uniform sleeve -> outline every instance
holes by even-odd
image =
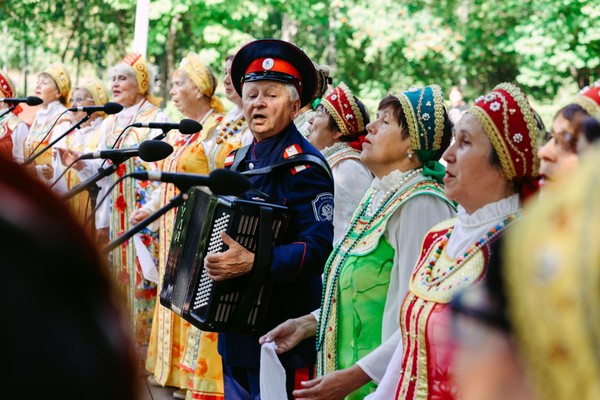
[[[384,312],[382,326],[382,342],[393,334],[399,327],[399,316],[401,303],[407,293],[411,276],[420,254],[422,242],[428,231],[435,225],[454,216],[454,212],[446,202],[436,196],[428,195],[418,195],[408,201],[394,213],[388,222],[385,234],[390,244],[395,250],[394,262],[392,270]]]
[[[291,217],[286,237],[288,244],[274,246],[272,261],[272,275],[275,281],[291,282],[300,274],[321,275],[326,261],[332,249],[333,227],[333,183],[320,168],[313,166],[290,177],[292,184],[288,186],[288,197],[284,200],[291,213]]]

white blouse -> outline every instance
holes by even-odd
[[[503,220],[509,215],[520,209],[519,195],[515,194],[508,197],[487,205],[477,210],[472,214],[468,214],[465,209],[459,206],[457,221],[452,232],[446,247],[447,254],[452,258],[456,258],[461,254],[465,252],[492,227]],[[371,378],[375,382],[379,384],[376,391],[365,398],[371,400],[387,400],[394,397],[402,365],[403,349],[401,338],[401,330],[398,330],[391,338],[377,349],[362,359],[357,363]],[[399,320],[399,312],[394,319]]]

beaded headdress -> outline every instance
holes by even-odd
[[[573,101],[575,103],[579,105],[592,117],[599,121],[600,121],[600,81],[596,81],[591,87],[589,86],[582,89]]]
[[[47,67],[43,72],[49,74],[55,82],[58,88],[60,94],[62,98],[67,99],[71,90],[71,82],[70,77],[66,69],[63,64],[58,63],[54,63]]]
[[[428,162],[441,147],[444,130],[444,99],[442,90],[438,85],[434,84],[421,88],[413,87],[395,96],[399,99],[406,118],[410,137],[411,148],[417,155],[422,162]]]
[[[444,166],[433,158],[441,147],[443,138],[445,121],[444,112],[445,108],[442,89],[434,83],[423,88],[413,87],[395,96],[399,101],[407,122],[411,147],[423,165],[423,175],[431,177],[441,183],[445,172]]]
[[[343,81],[338,86],[333,89],[324,96],[321,103],[332,117],[343,135],[353,138],[365,130],[365,126],[361,112],[355,99],[347,85]]]
[[[509,180],[517,180],[538,176],[539,160],[537,154],[537,142],[539,135],[539,131],[534,113],[524,93],[515,85],[508,83],[500,83],[491,92],[475,100],[475,104],[465,111],[475,117],[482,126],[500,160],[503,172]]]
[[[200,92],[210,99],[211,106],[216,112],[224,112],[224,107],[219,98],[215,96],[216,82],[213,77],[212,71],[203,63],[198,55],[194,53],[189,53],[181,62],[179,68],[194,84]]]
[[[132,52],[124,57],[120,63],[129,66],[134,70],[139,92],[149,101],[157,107],[162,102],[162,98],[156,97],[149,92],[150,86],[150,74],[146,59],[140,54],[136,52]]]
[[[565,400],[570,399],[600,399],[600,288],[600,217],[600,171],[597,166],[600,149],[591,149],[590,157],[583,161],[573,179],[559,183],[552,195],[531,203],[525,208],[527,217],[506,234],[506,261],[502,267],[505,283],[509,318],[514,331],[514,337],[529,376],[531,376],[539,399]]]
[[[15,97],[16,93],[14,86],[12,81],[8,75],[0,71],[0,92],[2,95],[2,97],[11,98]]]

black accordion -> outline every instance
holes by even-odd
[[[272,285],[267,277],[270,265],[273,246],[286,231],[290,212],[284,206],[229,196],[215,196],[196,187],[188,191],[189,198],[178,208],[160,295],[160,303],[203,331],[239,333],[256,333],[260,331],[267,307]],[[228,247],[222,243],[220,231],[225,232],[244,247],[255,254],[255,261],[251,272],[243,276],[216,282],[209,278],[204,268],[204,259],[207,254],[225,251]]]

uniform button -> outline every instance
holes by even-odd
[[[248,166],[249,169],[252,170],[254,169],[254,165],[253,163],[249,163]]]

